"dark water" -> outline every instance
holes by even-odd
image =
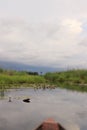
[[[70,91],[60,89],[46,90],[36,90],[36,91],[32,89],[22,89],[20,90],[12,90],[8,92],[5,92],[5,98],[0,100],[0,130],[33,130],[41,123],[46,119],[51,117],[52,118],[53,118],[62,125],[68,130],[87,130],[87,94],[85,93],[72,92]],[[29,97],[31,98],[31,102],[29,103],[24,103],[22,100],[27,97]],[[8,102],[8,97],[11,96],[12,98],[12,102]]]

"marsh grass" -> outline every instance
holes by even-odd
[[[56,87],[65,88],[78,91],[87,92],[87,70],[72,70],[61,72],[47,73],[44,75],[35,75],[34,74],[38,74],[37,73],[33,73],[33,74],[32,76],[31,73],[30,73],[23,71],[16,71],[8,70],[10,71],[6,70],[0,69],[0,91],[3,91],[4,89],[21,88],[31,87],[35,89],[41,88],[45,89],[46,88],[54,88]]]
[[[45,74],[45,77],[48,82],[50,81],[52,83],[61,88],[66,88],[71,90],[82,91],[82,92],[86,91],[87,93],[87,70],[68,70],[70,71],[61,72],[49,73]]]
[[[43,76],[37,75],[28,75],[27,73],[21,72],[17,73],[19,72],[10,72],[10,70],[8,74],[5,70],[5,72],[0,73],[0,90],[5,89],[13,88],[24,87],[29,87],[33,84],[34,85],[42,84],[45,83],[45,78]]]

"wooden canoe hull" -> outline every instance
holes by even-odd
[[[58,123],[57,123],[52,119],[48,119],[45,121],[34,130],[66,130]]]

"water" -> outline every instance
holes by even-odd
[[[87,93],[74,92],[66,90],[60,89],[56,89],[50,90],[48,89],[44,90],[40,89],[35,91],[36,90],[30,89],[20,89],[18,90],[12,90],[8,92],[5,92],[5,98],[0,100],[0,130],[33,130],[41,123],[46,119],[52,117],[50,118],[54,118],[54,120],[58,122],[68,130],[87,130]],[[22,100],[27,97],[31,98],[31,102],[29,103],[24,103]],[[12,98],[12,102],[8,102],[8,97],[11,96]]]

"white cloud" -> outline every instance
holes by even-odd
[[[82,23],[81,22],[74,19],[67,19],[63,21],[63,25],[66,26],[66,27],[68,31],[69,32],[74,34],[75,35],[82,32]]]
[[[77,50],[75,50],[76,46],[76,43],[72,43],[75,42],[75,39],[80,32],[81,34],[81,24],[78,24],[74,22],[70,21],[67,23],[71,23],[75,25],[68,24],[63,21],[64,24],[59,23],[57,24],[31,24],[27,24],[23,22],[18,22],[8,21],[4,23],[2,19],[0,26],[1,29],[0,34],[1,35],[0,40],[0,47],[2,51],[0,52],[1,56],[4,60],[8,59],[9,60],[21,62],[34,65],[35,64],[39,65],[50,66],[54,65],[53,67],[57,66],[57,63],[59,66],[59,61],[62,65],[63,63],[61,62],[63,62],[65,58],[63,57],[68,56],[72,56],[73,54],[77,54]],[[75,27],[76,31],[72,31]],[[69,28],[71,29],[66,29]],[[77,30],[76,28],[77,26]],[[68,62],[67,64],[69,64]],[[78,30],[80,31],[77,31]]]
[[[3,0],[5,2],[0,2],[0,13],[0,59],[14,61],[20,62],[32,65],[37,65],[57,67],[65,66],[70,65],[70,66],[75,65],[86,64],[86,55],[87,55],[85,47],[80,45],[81,41],[85,42],[82,44],[86,45],[86,40],[83,40],[87,33],[87,29],[86,28],[84,32],[84,24],[86,23],[87,15],[87,9],[86,7],[87,3],[85,0],[81,1],[75,0],[68,0],[67,2],[63,0],[58,0],[60,1],[54,0],[55,1],[50,0],[46,0],[42,1],[41,0],[37,0],[37,2],[34,0],[31,2],[30,0],[25,2],[22,0],[9,1]]]

